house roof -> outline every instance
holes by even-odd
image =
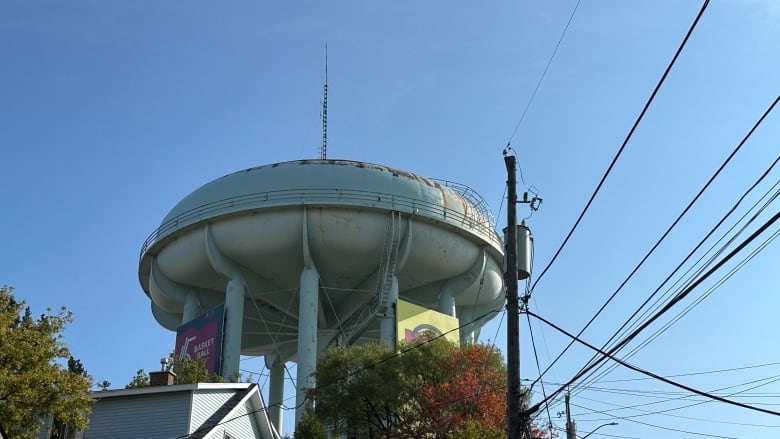
[[[237,393],[227,401],[216,411],[197,429],[188,437],[191,439],[204,439],[218,426],[225,422],[229,421],[229,415],[237,409],[251,394],[252,390],[255,390],[256,385],[253,385]]]
[[[90,396],[95,399],[99,399],[116,397],[134,395],[140,395],[173,392],[205,390],[243,390],[255,385],[252,383],[195,383],[191,384],[181,384],[166,386],[154,386],[125,389],[117,389],[92,392]]]
[[[206,439],[217,436],[212,435],[219,430],[219,426],[247,415],[251,416],[260,432],[262,438],[276,439],[280,436],[268,418],[264,401],[257,385],[253,383],[196,383],[165,386],[155,386],[138,388],[109,390],[93,392],[91,396],[99,400],[108,400],[116,398],[161,395],[168,393],[177,393],[181,392],[194,393],[211,390],[234,391],[233,395],[216,410],[199,426],[186,437],[193,439]],[[0,439],[6,439],[3,435]]]

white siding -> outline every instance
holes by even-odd
[[[247,401],[231,417],[236,419],[223,425],[225,427],[225,431],[233,438],[260,438],[260,434],[255,421],[254,415],[249,413],[253,411]],[[241,416],[240,419],[236,417]]]
[[[231,439],[262,439],[261,434],[254,418],[253,410],[248,402],[242,405],[234,412],[226,418],[226,422],[215,429],[213,433],[206,438],[208,439],[223,439],[227,433]]]
[[[52,416],[47,416],[44,420],[40,422],[40,428],[37,435],[37,439],[48,439],[50,438],[53,426],[53,420]],[[80,431],[75,431],[71,433],[73,439],[83,439]]]
[[[231,398],[237,391],[234,389],[199,389],[194,393],[192,404],[192,411],[190,429],[189,434],[198,429],[201,425]]]
[[[49,416],[43,421],[41,421],[38,435],[38,439],[48,439],[50,436],[50,431],[52,420],[51,416]]]
[[[102,399],[93,406],[89,425],[84,434],[84,439],[134,439],[138,438],[153,439],[171,439],[187,433],[187,420],[189,409],[190,391],[183,391]]]

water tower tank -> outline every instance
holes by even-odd
[[[424,178],[415,174],[375,164],[337,160],[303,160],[256,167],[233,173],[205,184],[177,203],[143,245],[139,265],[139,281],[151,301],[152,314],[163,327],[173,330],[204,312],[224,303],[226,316],[223,355],[223,375],[228,376],[239,368],[239,355],[264,355],[273,375],[275,365],[298,361],[298,393],[309,387],[317,353],[330,345],[382,339],[393,341],[394,303],[398,298],[457,317],[461,323],[474,322],[460,331],[463,342],[475,339],[481,327],[495,315],[488,312],[501,308],[504,299],[502,274],[503,246],[491,224],[489,211],[482,198],[466,186]],[[269,405],[275,400],[273,380]]]

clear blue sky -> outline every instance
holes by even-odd
[[[256,165],[318,156],[325,41],[329,47],[329,157],[373,162],[470,185],[488,199],[503,224],[504,165],[501,155],[575,5],[576,1],[272,2],[48,1],[0,0],[0,162],[4,176],[0,188],[0,284],[12,285],[36,312],[66,304],[76,316],[65,335],[73,353],[97,380],[109,380],[115,389],[129,382],[137,369],[154,370],[173,348],[174,336],[154,322],[136,274],[140,246],[174,204],[197,187],[222,175]],[[531,309],[574,333],[580,330],[713,173],[780,91],[780,4],[772,0],[713,0],[650,110],[567,247],[536,289]],[[537,271],[548,262],[586,202],[699,9],[699,1],[583,1],[513,142],[527,184],[537,187],[545,203],[527,222],[535,235]],[[634,363],[663,376],[778,363],[779,245],[775,241],[661,336],[630,359]],[[773,438],[780,434],[780,419],[715,402],[674,410],[701,399],[654,381],[616,381],[641,377],[619,367],[585,389],[573,388],[573,410],[581,436],[616,416],[653,425],[720,437]],[[780,110],[774,111],[675,230],[583,337],[600,346],[659,284],[780,152]],[[676,378],[692,386],[709,391],[780,375],[780,363],[769,366]],[[621,424],[598,431],[618,437],[683,439],[701,436],[616,419]],[[534,321],[533,331],[542,367],[547,365],[569,340]],[[575,346],[544,378],[551,383],[567,381],[592,353]],[[764,385],[732,398],[780,410],[780,384],[758,381]],[[526,323],[522,324],[522,378],[538,377]],[[735,213],[739,216],[780,178],[775,169]],[[495,319],[481,335],[505,348],[506,325]],[[777,200],[748,229],[748,233],[779,210]],[[554,423],[563,428],[560,402],[550,407]],[[260,361],[247,359],[241,367],[261,374]],[[750,385],[719,391],[723,395],[748,389]],[[680,309],[707,291],[701,287]],[[776,223],[760,240],[779,230]]]

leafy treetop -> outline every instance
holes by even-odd
[[[44,420],[51,415],[58,421],[71,427],[82,430],[86,428],[91,401],[89,394],[91,379],[78,360],[73,359],[61,333],[72,320],[72,313],[62,306],[57,313],[49,309],[35,319],[24,301],[18,301],[13,294],[13,288],[3,285],[0,289],[0,423],[10,437],[24,439],[35,438]],[[65,361],[77,370],[73,372],[63,365]]]
[[[175,375],[174,380],[174,384],[187,384],[204,382],[217,383],[225,382],[221,376],[212,373],[208,371],[203,360],[197,360],[186,358],[179,358],[172,354],[170,355],[172,370]],[[139,369],[133,379],[124,387],[127,389],[151,386],[149,376],[143,369]]]
[[[461,438],[505,438],[506,388],[506,367],[500,354],[493,347],[479,344],[459,347],[440,338],[418,344],[401,346],[402,355],[382,344],[369,344],[350,348],[340,347],[325,352],[318,360],[316,372],[317,387],[309,392],[309,396],[315,399],[317,416],[331,433],[351,437],[382,438]],[[532,428],[534,438],[547,438],[535,424]]]

